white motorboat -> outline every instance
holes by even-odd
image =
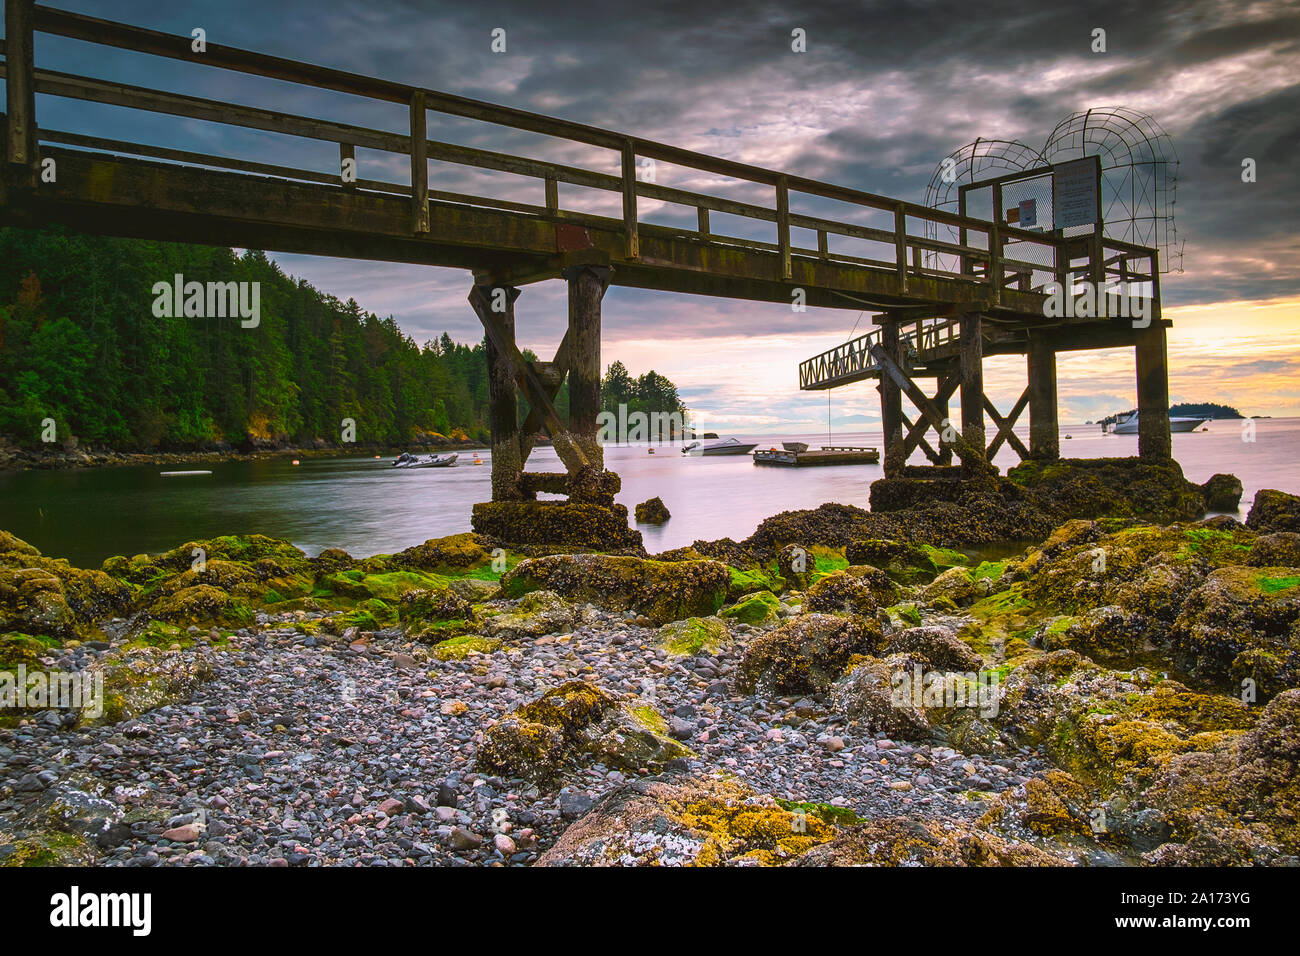
[[[413,468],[446,467],[454,465],[458,457],[458,453],[450,453],[420,457],[408,453],[404,453],[392,462],[394,468]]]
[[[1120,435],[1129,435],[1138,434],[1138,415],[1134,413],[1118,421],[1111,426],[1110,433]],[[1171,416],[1169,420],[1171,432],[1193,432],[1207,420],[1197,418],[1175,417]]]
[[[722,455],[747,455],[756,447],[757,443],[746,444],[733,437],[710,445],[703,445],[697,440],[682,447],[682,454],[691,455],[717,456]]]

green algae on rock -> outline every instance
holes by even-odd
[[[747,595],[732,605],[719,611],[719,617],[733,619],[741,623],[756,626],[768,623],[777,619],[782,606],[780,600],[769,591],[764,590]]]
[[[662,562],[627,556],[576,554],[526,559],[502,577],[502,587],[509,596],[518,597],[530,591],[544,589],[553,591],[567,599],[589,602],[609,610],[631,610],[645,615],[658,625],[687,617],[712,615],[723,605],[731,579],[731,571],[726,565],[713,561]]]
[[[490,654],[502,648],[503,643],[499,640],[471,634],[465,634],[446,639],[434,645],[432,652],[439,661],[462,660],[474,654]]]
[[[692,656],[701,652],[714,653],[731,642],[731,634],[725,622],[717,617],[693,617],[663,625],[659,630],[660,644],[669,654],[678,657]]]
[[[517,708],[486,731],[475,764],[481,771],[528,780],[545,785],[553,783],[565,768],[592,761],[633,772],[660,767],[691,752],[685,746],[668,736],[665,720],[647,705],[628,701],[585,681],[570,681]]]

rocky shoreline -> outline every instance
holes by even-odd
[[[61,446],[38,450],[13,447],[0,447],[0,471],[47,470],[162,465],[206,464],[287,458],[337,457],[346,454],[366,454],[393,456],[410,449],[378,444],[329,445],[323,442],[315,445],[300,447],[288,445],[251,445],[241,448],[229,447],[217,449],[140,452],[93,448],[65,448]],[[487,446],[481,442],[445,440],[416,443],[410,447],[419,449],[486,450]]]
[[[78,569],[0,531],[0,672],[58,671],[102,679],[102,713],[96,706],[0,708],[0,865],[984,865],[1293,865],[1300,862],[1300,498],[1261,491],[1246,521],[1201,517],[1229,482],[1198,488],[1170,470],[1114,461],[1060,464],[959,486],[877,485],[871,512],[835,505],[772,517],[749,540],[705,542],[660,555],[512,547],[471,533],[433,540],[397,554],[357,558],[332,548],[311,559],[287,542],[251,535],[188,542],[162,555],[109,558],[98,571]],[[981,561],[974,548],[1000,540],[1014,555]]]

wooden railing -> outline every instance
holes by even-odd
[[[799,380],[801,389],[816,387],[829,387],[835,383],[854,380],[877,373],[880,367],[870,354],[871,347],[882,343],[882,329],[876,328],[799,364]],[[910,361],[924,361],[930,353],[942,347],[957,344],[960,336],[960,325],[957,319],[927,320],[899,324],[899,346],[907,354]]]
[[[794,257],[856,265],[893,272],[899,294],[908,294],[911,279],[937,276],[989,286],[989,301],[996,305],[1004,288],[1031,289],[1025,278],[1043,270],[1056,277],[1069,271],[1065,240],[773,170],[720,158],[601,128],[422,88],[211,43],[201,52],[193,51],[190,38],[32,4],[29,0],[7,0],[3,73],[10,91],[7,118],[11,163],[34,165],[38,150],[15,153],[15,146],[36,143],[102,151],[351,189],[412,196],[411,232],[418,236],[430,232],[430,201],[451,202],[621,230],[628,261],[640,256],[641,199],[695,209],[695,228],[680,231],[701,242],[779,253],[784,278],[791,278]],[[314,170],[89,135],[81,131],[38,128],[34,111],[20,102],[32,92],[338,143],[340,160],[354,159],[358,147],[410,156],[410,184],[360,177],[345,184],[337,171]],[[32,61],[32,31],[408,107],[409,129],[397,132],[132,85],[42,68]],[[547,136],[606,150],[615,173],[428,139],[429,112]],[[429,188],[429,161],[511,174],[536,181],[540,202],[523,202],[517,196],[477,195]],[[637,180],[637,163],[644,158],[763,187],[771,203],[758,203]],[[560,183],[620,194],[622,210],[619,219],[560,206]],[[775,226],[769,240],[722,234],[709,219],[713,211]],[[809,198],[846,204],[875,225],[796,212],[791,202]],[[1126,250],[1109,243],[1105,270],[1123,273],[1150,250]],[[1004,245],[1012,241],[1042,249],[1039,263],[1007,258]],[[927,224],[957,228],[968,241],[956,244],[925,236]],[[873,245],[861,255],[831,247],[831,237]],[[796,228],[816,234],[816,249],[797,245],[791,235]],[[954,262],[948,269],[921,265],[935,253]]]

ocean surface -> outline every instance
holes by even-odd
[[[338,546],[357,556],[396,551],[431,538],[469,530],[470,506],[490,498],[490,455],[482,452],[483,466],[473,466],[473,453],[463,453],[455,468],[395,471],[388,458],[350,457],[305,459],[296,467],[287,459],[193,465],[213,474],[163,478],[161,471],[185,469],[185,465],[0,473],[0,527],[39,547],[46,555],[66,558],[78,566],[96,566],[110,555],[163,551],[187,541],[230,533],[257,533],[288,539],[310,554]],[[650,552],[687,545],[697,539],[746,538],[764,518],[783,511],[837,502],[867,507],[870,483],[883,474],[879,465],[794,468],[755,466],[749,457],[684,457],[677,447],[606,446],[606,465],[623,477],[619,501],[628,506],[659,495],[673,515],[664,526],[639,526]],[[1174,454],[1189,479],[1201,483],[1217,471],[1237,474],[1245,488],[1240,515],[1243,519],[1257,490],[1270,487],[1300,495],[1300,418],[1255,419],[1253,441],[1246,441],[1243,421],[1210,421],[1201,432],[1173,435]],[[1097,425],[1067,425],[1062,428],[1062,454],[1067,457],[1135,456],[1138,437],[1103,435]],[[809,434],[735,435],[764,449],[793,439],[819,445],[882,445],[880,431]],[[528,470],[563,470],[550,447],[535,449]],[[994,461],[1004,471],[1019,459],[1005,446]]]

